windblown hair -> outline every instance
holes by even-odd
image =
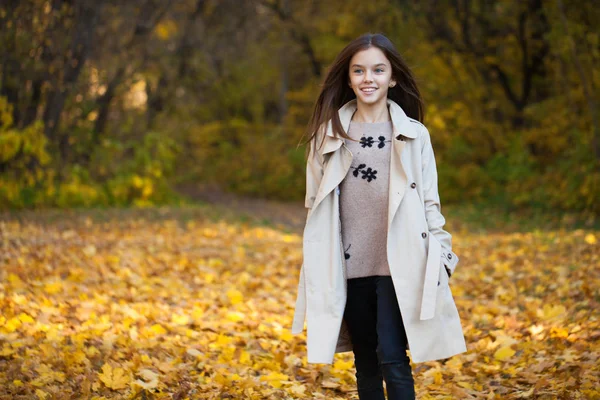
[[[346,103],[356,98],[354,91],[347,84],[349,77],[349,63],[354,54],[374,46],[380,49],[390,62],[392,69],[392,78],[397,82],[394,87],[388,89],[388,98],[398,103],[408,116],[423,123],[424,116],[422,99],[415,80],[411,71],[391,41],[382,34],[377,34],[366,33],[350,42],[338,55],[328,70],[313,110],[312,116],[308,124],[306,134],[310,135],[308,142],[312,143],[320,127],[326,127],[328,120],[332,121],[332,128],[335,135],[352,140],[345,132],[339,119],[338,110]]]

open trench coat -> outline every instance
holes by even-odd
[[[467,350],[460,319],[449,285],[449,278],[454,272],[459,259],[451,248],[451,235],[443,229],[445,219],[442,214],[437,185],[437,170],[429,132],[423,124],[407,116],[401,107],[391,99],[386,99],[393,126],[393,135],[390,164],[387,254],[390,271],[408,340],[408,347],[413,363],[447,358]],[[330,120],[316,135],[318,145],[325,134],[325,140],[319,149],[312,142],[308,158],[305,205],[308,209],[303,238],[303,262],[301,267],[292,330],[294,335],[303,332],[305,319],[307,328],[307,362],[332,364],[335,353],[353,350],[351,340],[343,316],[346,302],[347,290],[339,204],[340,184],[347,174],[354,156],[346,146],[343,138],[335,137]],[[354,98],[339,109],[339,116],[343,129],[347,132],[357,104]]]

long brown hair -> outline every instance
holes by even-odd
[[[312,116],[308,124],[306,134],[310,135],[308,142],[312,142],[321,126],[325,126],[331,118],[333,131],[337,136],[352,140],[345,132],[341,124],[338,113],[339,108],[349,101],[356,98],[354,91],[347,84],[349,76],[349,63],[354,54],[374,46],[380,49],[390,62],[392,69],[392,77],[397,83],[394,87],[388,89],[388,98],[398,103],[408,116],[423,123],[424,116],[422,99],[412,72],[391,41],[385,35],[378,33],[374,34],[366,33],[350,42],[337,56],[327,72],[318,98],[314,106]]]

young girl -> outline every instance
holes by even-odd
[[[303,256],[292,333],[302,333],[306,319],[308,363],[333,363],[334,353],[353,350],[359,399],[384,399],[383,381],[390,399],[415,399],[415,390],[408,350],[414,363],[446,358],[467,351],[459,317],[448,282],[459,260],[451,246],[451,235],[443,229],[445,223],[437,189],[437,170],[429,132],[423,124],[422,100],[413,75],[389,39],[380,34],[365,34],[348,44],[335,59],[327,74],[309,125],[310,141],[308,149],[306,195],[305,202],[308,212],[303,238]]]

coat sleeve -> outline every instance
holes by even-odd
[[[306,185],[305,206],[308,210],[307,215],[307,220],[315,200],[316,196],[323,174],[323,163],[320,155],[315,146],[321,138],[318,134],[313,141],[309,142],[309,153],[307,161],[306,174]],[[306,316],[306,291],[304,263],[301,265],[297,291],[297,295],[293,320],[291,330],[294,335],[302,332],[304,328],[304,324]]]
[[[305,207],[308,208],[312,208],[318,190],[322,179],[323,171],[323,160],[321,159],[321,155],[316,148],[322,137],[321,135],[317,135],[309,144],[309,152],[306,169],[306,184]]]
[[[442,247],[441,261],[444,265],[449,276],[453,274],[459,259],[457,255],[452,250],[452,238],[450,233],[443,229],[446,221],[441,211],[441,205],[438,190],[438,178],[435,157],[429,132],[423,125],[424,137],[423,135],[422,157],[423,188],[425,213],[429,231],[440,243]]]

